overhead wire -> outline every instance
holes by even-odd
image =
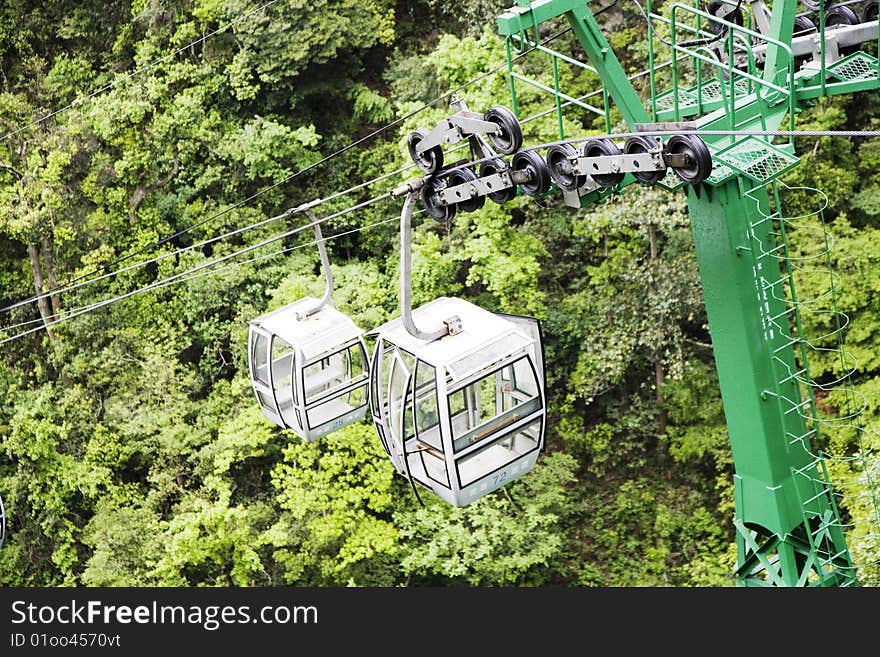
[[[336,233],[328,236],[324,236],[321,240],[315,240],[251,258],[241,261],[234,261],[221,267],[193,274],[182,279],[179,282],[186,282],[209,275],[213,275],[230,268],[237,267],[284,255],[291,252],[311,246],[316,246],[320,243],[324,243],[335,239],[341,237],[364,231],[383,225],[394,222],[398,222],[399,218],[395,216],[390,218]],[[174,281],[168,284],[170,285],[179,281]],[[424,212],[423,208],[420,212]]]
[[[206,276],[219,274],[221,272],[235,267],[239,267],[287,254],[296,250],[317,245],[321,242],[327,242],[342,237],[374,228],[386,224],[399,221],[397,216],[323,237],[321,240],[314,240],[250,258],[240,261],[233,261],[215,269],[208,269],[194,273],[184,272],[182,277],[171,279],[162,279],[151,284],[148,291],[145,287],[135,291],[138,293],[159,290],[174,284],[188,282]],[[39,331],[43,329],[43,319],[33,319],[21,323],[0,327],[0,331],[7,332],[11,330],[40,323]],[[73,313],[84,314],[100,307],[101,301],[66,310],[65,313]],[[425,213],[424,209],[420,209],[413,214]],[[322,218],[321,222],[327,220]]]
[[[293,228],[231,253],[219,257],[168,277],[131,291],[95,303],[46,322],[42,322],[41,325],[0,339],[0,345],[10,342],[90,312],[123,300],[144,292],[162,287],[184,277],[245,254],[333,219],[355,211],[391,197],[390,191],[327,216]],[[0,327],[0,331],[7,330]]]
[[[258,197],[339,156],[368,140],[383,133],[441,101],[454,95],[464,89],[506,68],[505,62],[454,88],[387,124],[277,182],[260,190],[243,200],[210,216],[123,256],[70,280],[64,288],[42,293],[0,308],[0,313],[31,303],[105,279],[116,274],[112,272],[81,282],[86,278],[120,264],[135,256],[157,248],[189,232],[242,206]],[[401,170],[384,175],[330,196],[322,201],[329,201],[374,183],[415,167],[415,165],[409,165]],[[549,43],[572,30],[568,27],[546,38],[543,43]],[[516,55],[511,61],[515,61],[537,49],[535,45]],[[135,268],[154,262],[154,258],[130,267]],[[116,273],[130,270],[127,268]],[[191,247],[184,247],[184,251]]]
[[[282,213],[235,229],[228,232],[176,250],[112,271],[90,279],[45,292],[0,308],[0,313],[5,312],[47,298],[63,294],[124,273],[203,247],[216,242],[263,226],[288,216],[297,210],[299,206],[290,208]],[[358,184],[320,200],[320,205],[399,174],[416,165],[412,165],[400,168],[395,171],[381,175],[371,180]]]
[[[262,226],[288,216],[298,208],[291,208],[281,214],[259,221],[200,242],[102,275],[80,283],[53,290],[0,308],[1,313],[43,299],[69,292],[114,276],[173,257]],[[675,134],[711,135],[726,136],[801,136],[820,137],[824,136],[853,137],[880,137],[880,131],[868,131],[798,130],[794,131],[776,130],[677,130],[644,130],[636,132],[616,133],[602,136],[611,139],[623,139],[635,136],[665,136]],[[417,167],[410,164],[319,200],[322,204],[400,174]],[[525,147],[520,150],[535,150],[565,143],[579,143],[596,137],[592,136],[573,138]],[[494,158],[488,157],[445,168],[444,175],[460,169],[469,167]],[[523,119],[521,123],[525,123],[552,112],[554,108]],[[603,92],[598,90],[581,97],[585,98]],[[645,73],[643,72],[630,77],[636,78]],[[30,320],[37,323],[43,320]]]
[[[274,242],[353,211],[391,197],[391,193],[387,192],[356,205],[323,218],[281,233],[239,250],[182,272],[121,295],[70,311],[57,319],[47,322],[37,319],[8,326],[0,327],[1,332],[35,323],[41,325],[0,340],[0,345],[11,341],[140,293],[191,279],[191,274],[252,251]],[[665,130],[647,131],[611,134],[606,137],[616,139],[640,135],[695,134],[740,135],[819,136],[880,136],[880,131],[856,131],[806,130],[802,131],[766,130],[755,131],[733,130],[679,130],[673,131]],[[309,204],[305,204],[287,210],[280,214],[205,241],[114,272],[105,276],[116,275],[143,265],[158,262],[162,260],[290,216]],[[331,199],[399,174],[414,167],[409,165],[321,200],[321,204]],[[584,137],[558,141],[527,147],[520,150],[534,150],[564,143],[576,143],[595,137]],[[492,159],[488,157],[444,169],[444,174]],[[389,219],[368,226],[363,229],[397,220]],[[290,251],[286,249],[264,257],[269,257]],[[355,228],[344,234],[358,232],[361,228]],[[264,259],[259,256],[252,261]],[[20,302],[15,305],[22,305],[27,302]]]
[[[646,130],[635,132],[613,133],[602,137],[613,139],[623,139],[635,136],[666,136],[674,134],[730,136],[784,136],[807,137],[880,137],[880,131],[825,130],[684,130]],[[135,269],[167,259],[267,224],[293,214],[299,208],[291,208],[280,214],[203,241],[103,275],[85,282],[52,291],[0,308],[0,312],[7,311],[41,299],[75,290],[88,284],[94,283]],[[415,168],[415,164],[405,166],[322,199],[321,204]],[[524,147],[520,150],[535,150],[565,143],[577,143],[595,138],[595,135],[551,142]],[[487,157],[444,169],[444,174],[487,161],[494,157]],[[40,318],[0,328],[6,330],[34,323],[44,323]],[[556,110],[552,109],[524,118],[521,123],[525,123]]]

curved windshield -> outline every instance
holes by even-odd
[[[526,416],[543,408],[536,372],[528,356],[523,357],[497,370],[490,372],[467,385],[449,393],[449,409],[453,438],[454,451],[459,451],[482,440],[496,435]]]
[[[306,366],[303,373],[304,379],[305,403],[310,404],[341,389],[366,375],[368,370],[366,362],[366,354],[361,343],[357,342]]]
[[[415,451],[419,456],[419,461],[426,476],[448,488],[449,481],[442,441],[437,391],[436,370],[433,366],[422,361],[417,361],[415,376],[414,428],[416,440]],[[408,402],[412,406],[412,394]]]
[[[404,416],[406,412],[409,384],[411,373],[398,350],[391,359],[392,363],[389,390],[389,401],[388,428],[391,434],[391,439],[400,455],[404,453],[404,438],[403,434]]]
[[[254,380],[261,382],[267,385],[269,384],[268,365],[269,336],[263,332],[254,330],[252,333],[253,338],[251,359],[252,367],[252,376]]]
[[[297,419],[293,411],[294,401],[294,390],[292,374],[294,353],[292,347],[285,341],[275,335],[272,341],[272,383],[279,410],[286,425],[291,427],[300,428],[301,424]]]

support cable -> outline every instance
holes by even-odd
[[[50,297],[66,293],[138,268],[157,263],[161,261],[208,245],[248,231],[287,217],[306,207],[313,208],[381,181],[397,175],[416,165],[411,165],[373,179],[327,197],[288,210],[278,215],[252,223],[248,225],[179,249],[109,272],[93,278],[37,295],[28,298],[0,308],[0,313]]]
[[[243,260],[234,260],[217,268],[207,269],[192,273],[184,272],[180,278],[166,278],[151,284],[150,290],[142,289],[136,290],[135,293],[158,290],[175,284],[189,282],[210,275],[215,275],[227,270],[285,255],[297,250],[319,245],[334,239],[365,231],[379,226],[399,221],[398,217],[393,217],[337,233],[301,244],[274,251],[267,254],[262,254]],[[43,326],[43,319],[34,319],[0,328],[0,331],[8,331],[39,323],[41,330]],[[82,306],[70,309],[66,312],[84,314],[101,307],[102,302],[95,302]],[[420,209],[412,214],[425,213],[424,209]],[[326,220],[321,218],[320,223]]]
[[[72,312],[49,322],[44,322],[39,326],[18,333],[0,340],[1,345],[68,320],[94,310],[131,297],[146,291],[152,290],[196,272],[201,271],[216,264],[224,262],[272,243],[303,231],[330,220],[392,197],[389,192],[312,222],[299,226],[261,241],[232,253],[201,264],[167,278],[129,292],[95,303],[76,312]]]
[[[137,255],[150,251],[236,209],[274,189],[341,155],[368,140],[381,134],[454,94],[498,72],[506,69],[507,63],[505,62],[443,94],[424,104],[416,109],[326,156],[320,160],[297,171],[285,178],[256,192],[242,201],[162,238],[148,245],[114,260],[99,269],[95,269],[71,280],[69,286],[110,267],[114,267]],[[549,43],[570,31],[570,26],[547,38],[544,43]],[[537,49],[536,45],[513,57],[511,61],[515,61]],[[53,292],[37,296],[25,302],[32,302],[58,292]],[[347,190],[325,199],[330,200],[351,191]],[[377,178],[372,182],[395,175],[403,170]],[[1,313],[9,308],[0,308]],[[362,183],[362,187],[371,183]]]
[[[674,130],[649,130],[603,135],[609,139],[623,139],[636,136],[707,135],[730,136],[836,137],[880,137],[880,131],[827,130]],[[0,313],[46,298],[78,289],[85,286],[192,250],[262,226],[292,214],[298,208],[293,208],[281,214],[174,251],[81,282],[28,298],[0,308]],[[313,203],[312,207],[335,199],[412,169],[416,165],[408,165],[337,193]],[[524,147],[522,151],[538,150],[555,145],[580,143],[596,137],[591,136],[562,140]],[[471,161],[444,169],[443,175],[493,159],[488,157]],[[529,121],[541,115],[537,114],[524,120]]]

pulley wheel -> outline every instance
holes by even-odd
[[[673,168],[675,172],[682,181],[694,185],[704,181],[712,172],[712,158],[709,149],[701,139],[694,135],[674,135],[667,142],[666,149],[668,153],[685,156],[686,163],[684,167]]]
[[[552,184],[552,177],[549,168],[543,158],[535,151],[528,150],[518,152],[513,156],[512,163],[512,167],[514,171],[524,171],[528,172],[529,180],[519,184],[524,194],[531,196],[537,196],[549,191]]]
[[[658,146],[656,139],[646,136],[631,136],[625,140],[623,151],[626,154],[638,154],[647,153],[656,148]],[[632,172],[633,177],[639,182],[646,185],[654,185],[666,175],[666,168],[659,170],[655,169],[649,170],[637,170]]]
[[[456,205],[462,212],[473,212],[483,207],[485,203],[485,196],[477,196],[471,197],[461,193],[456,200]],[[477,176],[473,171],[467,168],[462,168],[451,172],[447,178],[447,183],[448,187],[456,186],[464,183],[468,183],[476,180]]]
[[[510,167],[500,158],[494,158],[482,163],[480,169],[480,177],[484,178],[491,175],[505,171]],[[516,197],[516,186],[503,188],[496,192],[492,192],[487,195],[489,199],[496,203],[501,204],[511,201]]]
[[[708,5],[708,13],[725,21],[741,26],[743,25],[743,14],[740,8],[733,4],[719,0],[715,0]],[[722,34],[727,30],[727,26],[710,19],[709,24],[712,31],[716,34]]]
[[[423,204],[428,215],[437,222],[444,223],[450,222],[455,217],[456,208],[455,204],[444,205],[440,203],[436,196],[440,185],[439,181],[434,180],[428,182],[422,187],[421,196]]]
[[[420,154],[417,153],[416,148],[418,145],[428,134],[427,130],[423,129],[418,129],[409,133],[407,141],[407,145],[410,156],[418,167],[425,173],[430,174],[439,170],[443,164],[443,152],[439,145],[433,147]]]
[[[560,188],[567,191],[574,191],[585,184],[587,176],[576,174],[572,169],[572,160],[577,157],[577,151],[570,143],[552,144],[547,151],[546,160],[551,176]]]
[[[614,142],[609,139],[594,139],[584,142],[580,153],[585,157],[614,156],[618,156],[623,153],[620,149]],[[604,187],[611,187],[621,182],[625,175],[622,171],[615,173],[600,173],[590,174],[594,181],[598,184]],[[592,167],[598,171],[599,165],[594,163]]]
[[[497,106],[491,108],[484,113],[483,119],[497,125],[500,130],[496,133],[487,133],[487,137],[493,146],[503,154],[508,155],[516,152],[523,144],[523,133],[519,122],[513,112],[502,106]]]
[[[858,17],[848,6],[837,4],[828,8],[825,13],[825,25],[826,29],[830,29],[845,26],[855,25],[859,23]]]
[[[798,36],[816,31],[816,25],[806,16],[800,15],[795,17],[794,23],[793,36]]]
[[[862,22],[869,22],[878,20],[878,0],[871,0],[863,5],[861,16]]]

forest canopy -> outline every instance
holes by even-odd
[[[311,444],[267,421],[256,404],[248,373],[248,321],[324,288],[318,254],[303,215],[285,211],[318,198],[330,257],[336,306],[366,330],[399,316],[399,200],[387,199],[352,209],[415,176],[405,136],[449,116],[450,91],[476,111],[511,103],[503,40],[494,22],[509,0],[450,3],[437,0],[277,0],[265,6],[244,0],[7,0],[0,7],[0,338],[0,384],[0,489],[7,516],[7,538],[0,551],[0,586],[733,586],[736,544],[732,458],[684,192],[635,185],[576,211],[556,195],[487,205],[443,225],[418,212],[413,218],[413,305],[442,296],[460,296],[488,310],[537,317],[544,336],[547,402],[546,449],[529,475],[463,508],[451,507],[424,490],[419,499],[390,463],[369,417]],[[834,242],[829,261],[837,280],[837,306],[848,318],[846,342],[859,367],[851,387],[865,404],[860,421],[873,433],[880,424],[880,137],[798,137],[799,166],[786,176],[792,216],[814,204],[813,187],[828,196],[824,222]],[[797,118],[799,129],[880,130],[880,95],[873,91],[818,100]],[[646,68],[646,24],[633,3],[618,3],[602,13],[600,23],[629,75]],[[880,585],[880,546],[861,539],[879,515],[868,485],[843,500],[862,584]],[[572,110],[563,125],[568,135],[603,133],[604,120]],[[578,98],[600,89],[598,78],[565,68],[560,81]],[[553,100],[537,90],[518,91],[520,117],[553,110]],[[559,138],[553,113],[524,125],[527,144]],[[854,437],[842,429],[824,436],[818,448],[832,455],[852,454]],[[847,366],[818,355],[812,373],[833,379]],[[821,402],[845,415],[850,398],[832,391]],[[561,52],[579,52],[570,32],[552,43]],[[529,72],[550,81],[546,60],[535,60]],[[804,299],[821,282],[803,277]],[[612,107],[611,127],[624,125]]]

